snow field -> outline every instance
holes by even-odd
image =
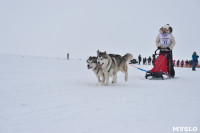
[[[131,133],[135,132],[142,133],[150,132],[155,133],[167,133],[172,132],[172,127],[177,126],[195,126],[199,128],[200,122],[200,110],[199,106],[200,102],[200,88],[199,90],[200,72],[199,68],[193,73],[190,68],[175,68],[176,74],[175,79],[161,80],[145,80],[145,73],[129,66],[129,81],[125,82],[123,73],[118,72],[118,83],[105,86],[98,83],[96,77],[91,70],[87,70],[86,60],[70,60],[47,58],[39,58],[29,57],[0,55],[0,62],[1,60],[0,71],[0,132],[5,133],[67,133],[126,133]],[[141,66],[140,67],[149,70],[152,66]]]

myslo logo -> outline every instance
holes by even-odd
[[[198,130],[198,128],[196,127],[172,127],[172,131],[177,132],[197,132]]]

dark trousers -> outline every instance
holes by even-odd
[[[193,61],[192,64],[192,70],[195,70],[197,66],[198,62],[197,61]]]

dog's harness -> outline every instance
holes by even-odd
[[[98,74],[99,73],[100,68],[96,66],[94,70],[96,70],[97,69],[97,73],[96,74]],[[98,68],[98,69],[97,68]]]
[[[118,66],[121,64],[122,61],[125,59],[125,56],[122,57],[120,55],[112,55],[112,54],[110,54],[111,57],[113,61],[113,56],[114,58],[119,58],[119,63]],[[114,59],[116,64],[117,63],[116,60]],[[116,65],[117,65],[117,64]]]
[[[124,57],[121,57],[120,59],[119,66],[121,63],[124,59]],[[111,65],[108,71],[108,73],[109,73],[111,69]],[[113,58],[111,57],[112,60],[115,60]],[[110,62],[109,64],[106,66],[109,66]],[[115,62],[116,61],[114,61],[114,62]]]
[[[108,71],[108,73],[109,73],[111,69],[111,64],[110,67]],[[109,63],[107,66],[109,66],[110,62]]]
[[[124,59],[124,57],[121,57],[120,59],[119,66],[121,63]]]
[[[99,67],[96,74],[98,74],[100,69]]]
[[[96,69],[94,70],[98,69],[97,70],[97,73],[95,74],[98,74],[100,70],[100,68],[97,69],[97,68],[96,66]],[[108,71],[108,73],[109,73],[111,69],[111,65]],[[110,62],[109,64],[106,66],[109,66]]]

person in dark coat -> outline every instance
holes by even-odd
[[[192,71],[196,71],[196,68],[198,64],[198,59],[199,57],[195,51],[192,56]]]
[[[145,65],[146,59],[147,58],[143,58],[143,65]]]
[[[189,61],[187,60],[185,62],[187,68],[189,65]]]
[[[148,65],[151,65],[151,60],[152,60],[150,56],[149,55],[148,61]]]
[[[177,63],[177,67],[179,67],[179,65],[180,61],[178,59]]]
[[[67,60],[69,60],[69,53],[67,53]]]
[[[145,56],[144,61],[144,65],[147,65],[147,58]]]
[[[141,61],[141,58],[142,60],[141,55],[138,56],[138,60],[139,66]]]

